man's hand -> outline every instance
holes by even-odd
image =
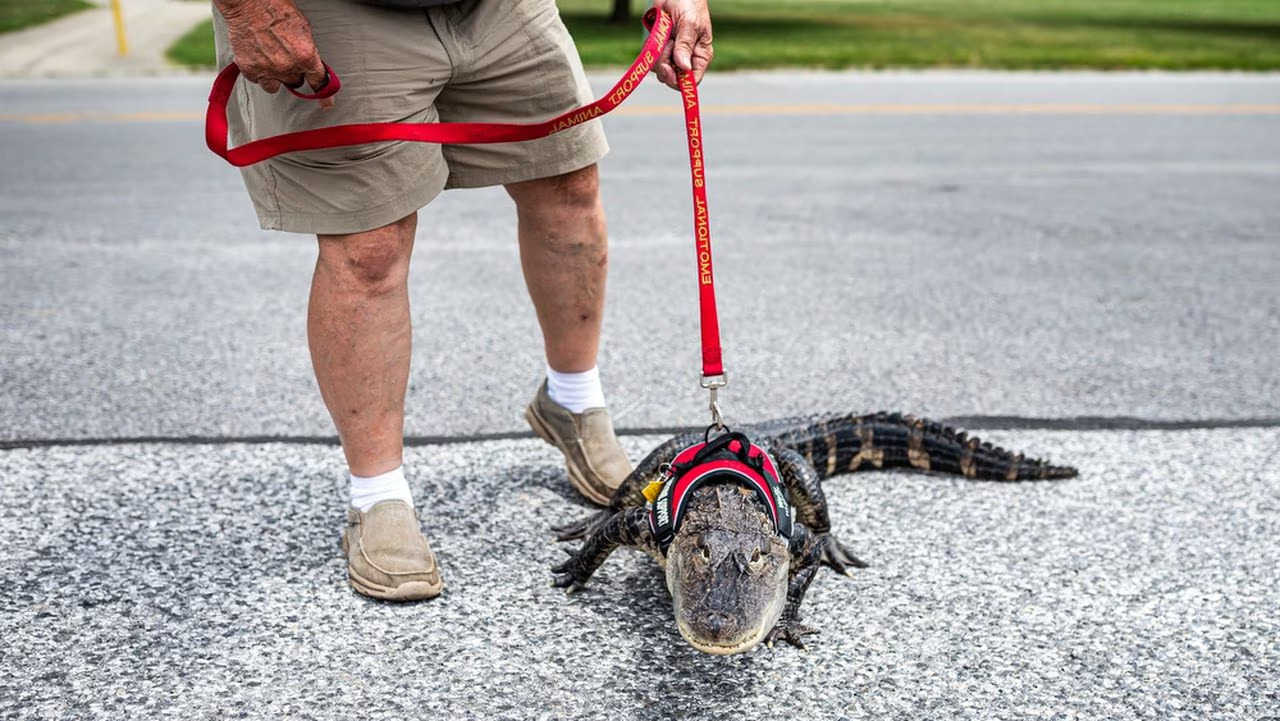
[[[706,0],[655,0],[654,6],[669,14],[673,21],[672,38],[655,67],[655,71],[660,81],[673,88],[679,88],[675,72],[693,70],[695,81],[700,82],[713,57],[711,20]]]
[[[291,0],[213,0],[225,19],[234,58],[243,76],[250,81],[258,84],[268,93],[277,93],[282,85],[294,88],[301,87],[304,83],[317,90],[325,83],[326,73],[313,39],[310,24]],[[327,98],[320,101],[322,108],[332,107],[333,99]]]

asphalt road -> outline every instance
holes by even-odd
[[[1078,481],[998,487],[894,472],[832,482],[836,530],[874,565],[850,581],[827,574],[815,582],[805,616],[822,631],[808,653],[781,648],[725,660],[699,656],[677,637],[659,576],[642,556],[618,553],[585,594],[567,599],[548,587],[548,523],[581,513],[549,448],[525,436],[520,414],[541,375],[540,342],[518,269],[512,212],[501,191],[449,192],[424,213],[412,278],[416,341],[409,402],[411,484],[446,569],[446,596],[408,608],[369,603],[346,589],[336,536],[343,503],[340,458],[310,374],[303,323],[313,241],[258,231],[236,172],[203,149],[200,116],[209,78],[0,82],[0,636],[0,718],[463,716],[467,717],[812,718],[1265,718],[1279,707],[1280,380],[1275,359],[1280,337],[1280,77],[1268,75],[810,74],[715,75],[704,84],[709,183],[729,387],[723,398],[730,422],[823,411],[898,409],[987,427],[995,441],[1081,467]],[[674,95],[648,86],[606,125],[614,150],[601,166],[613,246],[602,375],[628,449],[636,459],[661,438],[643,431],[702,423],[687,179]]]
[[[1275,373],[1280,207],[1274,201],[1280,169],[1280,82],[1269,76],[765,75],[728,76],[708,84],[706,130],[712,226],[716,241],[730,417],[745,420],[826,409],[905,408],[929,415],[1128,416],[1169,419],[1280,417],[1280,377]],[[207,79],[13,82],[2,86],[3,116],[37,121],[3,123],[5,163],[0,175],[6,359],[0,438],[183,435],[331,435],[331,427],[314,391],[304,339],[304,316],[314,240],[258,230],[236,172],[204,149],[199,120]],[[620,426],[648,428],[701,423],[693,249],[682,132],[674,96],[656,84],[630,101],[633,112],[607,121],[614,151],[602,167],[613,244],[610,297],[601,367]],[[424,214],[413,279],[417,345],[409,398],[409,434],[444,436],[524,430],[520,412],[542,374],[539,335],[519,272],[512,209],[501,190],[454,192]],[[744,104],[828,104],[833,110],[811,115],[754,114]],[[1267,105],[1269,113],[1222,114],[1224,108]],[[858,114],[854,103],[900,112]],[[952,112],[925,112],[928,105],[961,106]],[[1189,103],[1218,112],[1176,112]]]

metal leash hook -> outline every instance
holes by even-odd
[[[711,376],[702,376],[700,380],[700,385],[704,388],[708,389],[710,393],[710,399],[709,408],[711,413],[713,426],[718,430],[723,430],[725,426],[718,400],[718,390],[727,385],[727,373]]]

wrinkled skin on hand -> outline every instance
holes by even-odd
[[[653,6],[668,13],[674,22],[672,36],[657,63],[654,70],[660,81],[674,89],[678,88],[677,71],[693,70],[695,82],[700,82],[713,57],[711,18],[706,0],[655,0]]]
[[[268,93],[277,93],[282,85],[296,88],[305,83],[315,90],[324,84],[326,75],[307,19],[290,0],[215,0],[215,4],[225,19],[230,43],[236,64],[246,79],[257,84]],[[322,108],[333,106],[333,98],[320,100]]]

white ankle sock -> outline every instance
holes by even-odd
[[[389,500],[401,500],[413,506],[411,493],[402,466],[391,471],[371,477],[361,477],[350,474],[350,487],[351,505],[362,512],[366,512],[378,502]]]
[[[597,366],[580,373],[560,373],[547,366],[548,393],[552,401],[574,413],[581,413],[588,408],[602,408],[606,406]]]

